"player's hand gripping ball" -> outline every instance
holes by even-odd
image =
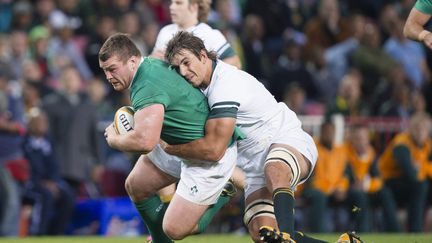
[[[116,111],[114,118],[114,127],[117,133],[120,134],[124,134],[132,130],[133,130],[134,124],[134,112],[133,107],[129,106],[123,106]]]

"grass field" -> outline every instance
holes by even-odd
[[[0,238],[0,243],[15,243],[13,242],[22,243],[96,243],[146,243],[146,238],[144,237],[123,238],[113,237],[85,237],[77,236],[75,237],[40,237],[18,238]],[[366,243],[432,243],[432,234],[361,234],[361,239]],[[248,243],[252,242],[248,236],[226,235],[202,235],[185,238],[187,239],[177,242],[186,243]],[[324,234],[316,235],[315,233],[314,237],[331,242],[335,242],[339,236],[335,234]]]

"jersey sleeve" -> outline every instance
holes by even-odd
[[[415,4],[415,8],[423,13],[427,14],[432,15],[432,0],[417,0]]]
[[[209,119],[213,118],[217,118],[228,117],[237,118],[237,113],[241,104],[241,102],[236,91],[238,87],[237,88],[235,84],[235,80],[229,80],[230,75],[225,75],[225,77],[218,80],[214,85],[212,93],[208,98],[210,109]]]
[[[166,92],[151,84],[146,84],[136,89],[134,93],[131,96],[132,105],[135,110],[136,111],[140,110],[148,106],[155,104],[160,104],[164,105],[165,109],[169,105],[170,101],[169,96]]]

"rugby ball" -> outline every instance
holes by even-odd
[[[134,124],[134,111],[133,107],[129,106],[123,106],[116,111],[114,118],[114,125],[115,129],[118,134],[124,134],[132,130],[133,130]]]

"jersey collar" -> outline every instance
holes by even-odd
[[[130,89],[133,83],[138,72],[139,68],[143,62],[144,61],[144,57],[141,57],[141,59],[137,69],[134,74],[133,78],[128,88],[129,89]]]
[[[212,59],[212,72],[210,82],[206,88],[201,88],[201,90],[205,95],[208,91],[210,86],[212,85],[215,73],[215,68],[216,70],[217,65],[219,62],[219,60],[213,61]]]

